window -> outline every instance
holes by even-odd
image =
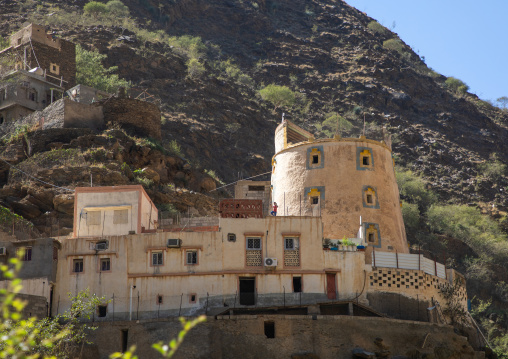
[[[32,101],[37,102],[37,91],[35,89],[31,88],[27,90],[27,99]]]
[[[247,240],[247,250],[260,250],[261,248],[261,238],[257,237],[258,238],[248,237]]]
[[[317,146],[313,147],[309,147],[307,150],[307,164],[306,162],[307,169],[317,169],[324,168],[324,153],[323,146]]]
[[[236,234],[232,233],[228,233],[228,241],[231,242],[236,242]]]
[[[104,305],[98,305],[98,317],[106,317],[107,313],[107,304],[102,304]]]
[[[156,304],[160,305],[163,304],[163,296],[161,295],[157,295],[156,300]]]
[[[101,211],[87,211],[86,214],[86,221],[87,225],[100,225],[101,223]]]
[[[380,208],[378,200],[377,191],[376,187],[368,186],[364,186],[363,189],[363,207],[368,208],[378,209]]]
[[[21,261],[31,261],[32,257],[32,247],[21,247],[23,248],[19,248],[15,251],[17,251],[17,254],[18,258],[21,254]],[[22,252],[24,253],[19,253]]]
[[[264,192],[265,188],[265,186],[259,186],[249,185],[248,187],[248,191],[259,191]]]
[[[152,265],[155,266],[159,266],[163,265],[163,252],[161,251],[155,251],[157,252],[152,252]]]
[[[73,272],[75,273],[79,273],[83,272],[83,259],[74,259],[73,262]]]
[[[365,147],[357,147],[357,170],[372,170],[373,168],[374,163],[372,153],[373,153],[371,148]]]
[[[100,270],[101,272],[106,271],[110,271],[110,258],[102,258],[100,261]]]
[[[196,303],[197,299],[197,295],[194,293],[190,294],[189,295],[189,303]]]
[[[0,101],[5,100],[6,98],[6,89],[0,89]]]
[[[375,223],[363,223],[365,230],[365,235],[364,237],[369,245],[375,247],[380,248],[381,246],[381,239],[379,225]]]
[[[285,250],[294,250],[298,248],[298,242],[297,244],[298,239],[294,238],[285,238]]]
[[[114,210],[113,223],[114,224],[124,224],[128,223],[128,210],[126,209],[122,210]]]
[[[56,63],[51,63],[50,66],[50,72],[54,74],[59,75],[59,65],[55,64]]]
[[[284,237],[284,267],[299,267],[300,265],[299,237]]]
[[[302,292],[302,277],[295,277],[297,276],[293,277],[293,292],[298,293]]]
[[[194,265],[198,264],[198,252],[195,250],[191,250],[193,251],[187,251],[186,254],[186,264],[189,265]]]
[[[319,204],[319,197],[315,196],[316,197],[311,197],[311,204],[314,205]]]
[[[275,338],[275,323],[272,321],[265,321],[264,324],[264,332],[266,337],[269,338]]]

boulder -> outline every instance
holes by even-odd
[[[209,192],[216,189],[216,184],[214,179],[210,177],[203,177],[199,182],[199,191],[205,193]]]
[[[61,194],[54,197],[53,203],[55,210],[62,213],[74,215],[74,195],[70,194]]]
[[[158,172],[148,167],[144,167],[141,172],[142,176],[153,181],[155,183],[159,183],[160,181],[160,176]]]

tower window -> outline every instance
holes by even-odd
[[[375,242],[375,234],[373,233],[368,233],[368,242],[372,243]]]
[[[318,204],[319,204],[319,197],[315,196],[317,197],[311,197],[311,204],[315,205]]]
[[[373,170],[374,165],[373,154],[372,149],[367,147],[358,147],[357,150],[357,170]]]
[[[366,199],[366,200],[368,204],[372,204],[373,202],[373,196],[371,194],[367,194]]]
[[[317,155],[313,155],[312,158],[312,164],[318,164],[319,162],[319,156]]]

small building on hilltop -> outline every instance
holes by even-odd
[[[55,101],[63,97],[64,91],[75,85],[76,73],[75,45],[68,41],[58,38],[52,34],[47,34],[45,27],[40,25],[31,24],[10,36],[10,46],[0,52],[0,124],[5,132],[6,124],[8,129],[12,124],[35,111],[41,110]]]
[[[277,312],[300,314],[340,314],[344,312],[357,315],[390,315],[401,319],[447,321],[440,310],[434,317],[425,308],[446,306],[445,289],[453,287],[457,302],[465,309],[467,299],[463,277],[459,273],[432,259],[408,251],[390,148],[383,143],[366,139],[339,138],[319,140],[290,122],[284,122],[275,131],[276,152],[274,156],[271,181],[239,181],[235,190],[236,198],[222,201],[217,225],[193,226],[190,222],[178,228],[160,228],[156,222],[157,212],[140,186],[77,188],[76,193],[74,228],[73,237],[61,239],[56,290],[60,298],[58,313],[68,309],[70,304],[66,294],[86,289],[109,300],[98,309],[99,320],[137,319],[199,314]],[[279,207],[276,217],[270,215],[267,207],[276,201]]]

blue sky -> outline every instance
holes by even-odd
[[[460,79],[470,86],[470,91],[485,100],[495,100],[502,96],[508,96],[508,0],[484,0],[480,1],[460,0],[344,0],[350,5],[365,13],[390,29],[395,21],[394,31],[403,41],[414,49],[420,56],[424,56],[427,65],[445,76],[452,76]]]

